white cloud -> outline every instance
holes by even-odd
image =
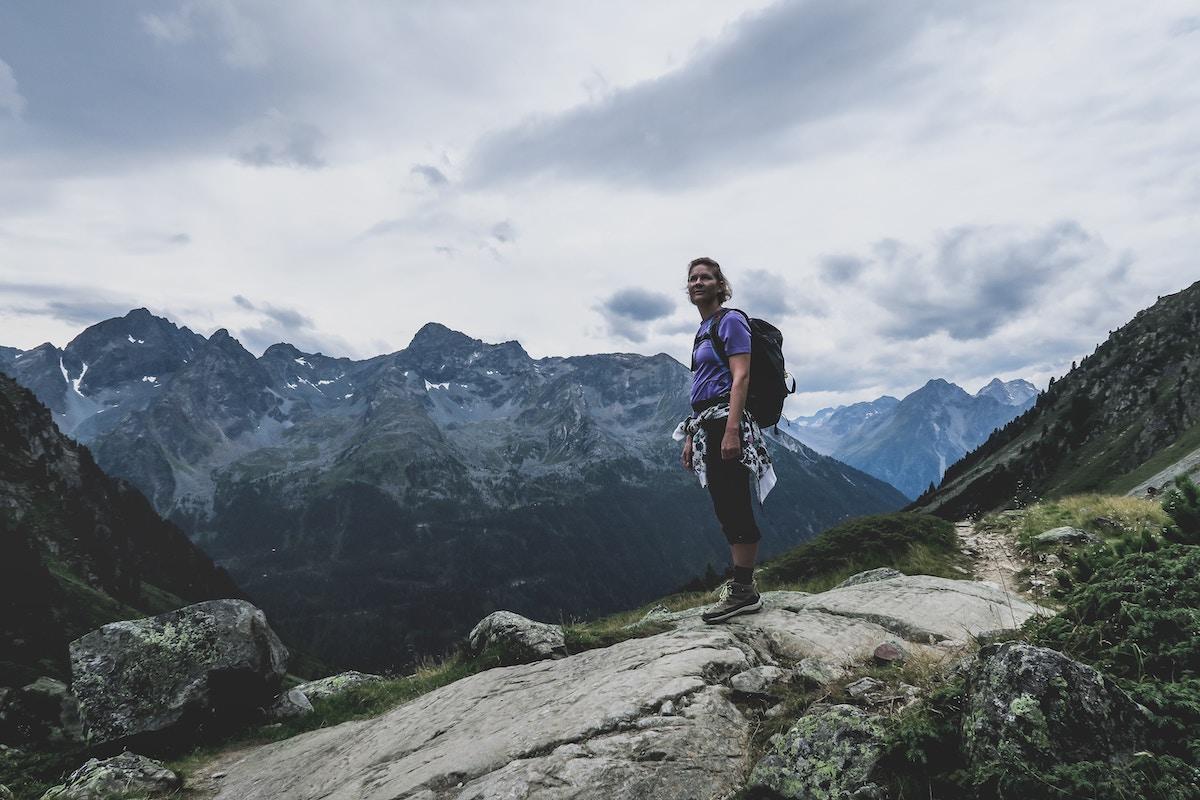
[[[13,70],[5,61],[0,60],[0,112],[4,112],[16,118],[22,117],[26,104],[25,98],[21,94]]]

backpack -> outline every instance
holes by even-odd
[[[733,308],[720,310],[703,332],[694,339],[691,369],[695,371],[695,349],[704,339],[709,339],[715,352],[722,363],[728,368],[728,358],[719,335],[713,335],[713,331],[717,330],[725,313],[736,312],[746,318],[751,334],[751,359],[750,380],[746,408],[761,428],[776,425],[781,417],[784,401],[796,388],[794,379],[786,372],[782,350],[783,337],[780,330],[765,320],[750,317],[743,311]]]

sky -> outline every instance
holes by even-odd
[[[734,288],[730,305],[774,322],[784,333],[787,362],[800,387],[786,414],[909,392],[938,376],[975,391],[993,377],[1028,379],[1043,387],[1144,307],[1200,278],[1200,7],[1194,2],[918,2],[667,0],[656,2],[255,2],[235,0],[0,4],[0,344],[25,349],[50,341],[62,347],[86,326],[141,306],[203,334],[225,327],[255,354],[281,340],[308,351],[363,358],[404,348],[421,325],[433,320],[490,343],[516,339],[535,357],[607,352],[667,353],[685,363],[699,317],[683,292],[687,261],[704,254],[720,261]]]

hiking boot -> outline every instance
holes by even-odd
[[[758,612],[762,607],[762,599],[753,584],[745,584],[731,581],[722,587],[720,600],[701,614],[704,623],[711,624],[720,623],[740,614]]]

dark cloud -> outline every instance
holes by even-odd
[[[233,296],[232,300],[240,307],[247,310],[254,310],[255,308],[254,304],[246,298],[240,294]]]
[[[112,317],[123,316],[131,309],[139,305],[136,301],[115,296],[99,288],[84,286],[69,287],[58,285],[27,282],[0,281],[0,294],[20,298],[3,304],[4,310],[20,315],[46,317],[68,323],[87,326]]]
[[[612,314],[639,322],[648,322],[668,316],[675,310],[675,303],[664,294],[633,287],[616,291],[604,304],[604,308]]]
[[[498,241],[504,243],[509,243],[515,241],[516,237],[516,232],[515,227],[512,222],[508,220],[497,222],[491,229],[491,236]]]
[[[433,187],[437,187],[444,186],[449,184],[449,180],[442,171],[432,165],[424,164],[417,164],[412,167],[411,174],[415,175],[425,180],[428,186]]]
[[[863,260],[852,255],[832,255],[822,258],[819,265],[821,278],[828,283],[838,285],[849,283],[857,279],[868,264]]]
[[[87,326],[109,318],[124,316],[132,308],[132,304],[115,301],[91,300],[80,300],[78,301],[49,301],[40,306],[9,306],[7,310],[17,314],[49,317],[60,321]]]
[[[669,75],[610,94],[600,101],[555,116],[534,119],[482,139],[469,159],[468,180],[474,183],[488,183],[546,172],[668,184],[688,183],[719,164],[743,169],[749,161],[772,162],[782,149],[795,150],[802,126],[865,106],[902,101],[921,81],[930,68],[917,66],[905,51],[928,23],[936,4],[918,8],[906,3],[870,3],[859,0],[787,0],[738,22],[724,39]]]
[[[754,316],[776,318],[789,316],[801,312],[821,316],[824,312],[807,297],[797,292],[781,275],[765,270],[745,270],[736,282],[733,303]]]
[[[894,240],[882,240],[873,247],[872,257],[858,259],[856,291],[875,302],[886,314],[879,331],[885,335],[907,340],[920,339],[943,331],[955,340],[980,340],[991,336],[998,328],[1043,304],[1054,285],[1065,284],[1069,289],[1075,280],[1119,282],[1128,271],[1128,256],[1114,256],[1099,238],[1085,231],[1077,222],[1067,220],[1033,232],[986,226],[963,226],[943,235],[931,252],[915,249]]]
[[[259,313],[262,317],[260,323],[239,329],[239,338],[250,351],[260,353],[272,345],[281,342],[287,342],[306,352],[318,352],[334,355],[351,354],[353,350],[343,338],[326,334],[318,330],[313,320],[296,309],[276,306],[269,303],[256,303],[239,294],[233,297],[233,301],[241,308]]]

